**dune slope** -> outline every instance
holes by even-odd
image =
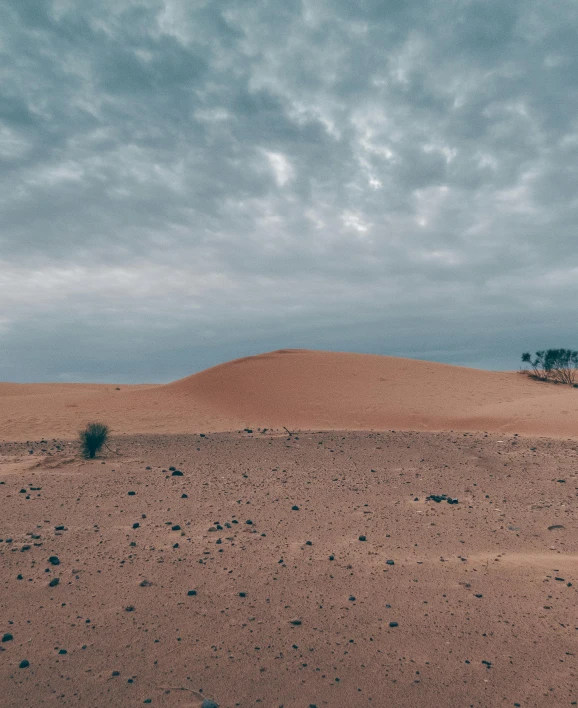
[[[80,424],[96,417],[107,421],[116,433],[174,433],[235,430],[246,426],[297,429],[395,429],[437,431],[447,430],[517,432],[521,434],[572,437],[578,435],[578,389],[535,382],[514,372],[492,372],[423,361],[385,356],[303,350],[282,350],[227,362],[166,385],[130,386],[53,384],[24,385],[0,384],[0,436],[6,440],[24,440],[40,436],[74,437]]]

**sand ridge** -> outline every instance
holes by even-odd
[[[377,355],[286,349],[230,361],[169,384],[132,386],[103,384],[20,384],[0,383],[0,440],[24,440],[42,437],[74,438],[80,425],[95,419],[105,420],[116,433],[177,433],[230,431],[250,427],[311,430],[347,429],[351,430],[498,431],[567,438],[578,436],[578,389],[536,382],[516,372],[494,372],[423,361]]]

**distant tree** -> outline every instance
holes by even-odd
[[[551,381],[564,384],[575,385],[576,374],[578,367],[578,351],[567,349],[550,349],[536,352],[534,358],[527,352],[522,354],[522,363],[529,364],[532,369],[528,374],[537,379],[547,381]]]
[[[87,458],[94,458],[97,453],[107,441],[109,433],[109,429],[105,424],[97,422],[88,423],[86,428],[79,433],[82,454]]]

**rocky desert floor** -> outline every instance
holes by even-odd
[[[0,443],[0,632],[1,706],[200,706],[205,698],[227,707],[306,708],[326,706],[422,707],[572,706],[578,704],[578,537],[577,532],[578,444],[575,440],[523,437],[511,433],[357,432],[296,432],[255,430],[201,435],[126,435],[113,438],[98,459],[84,460],[70,441],[53,439]],[[427,498],[445,494],[457,503]]]

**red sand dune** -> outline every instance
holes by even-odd
[[[511,432],[569,438],[578,434],[578,389],[537,382],[515,372],[494,372],[387,356],[289,349],[233,360],[166,385],[124,386],[85,384],[0,384],[0,434],[4,440],[24,440],[36,437],[74,437],[79,426],[90,419],[104,419],[116,433],[174,433],[235,430],[247,426],[268,428],[378,430],[396,429],[434,431],[450,430]]]

